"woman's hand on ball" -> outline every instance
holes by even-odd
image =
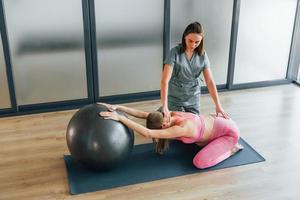
[[[121,120],[120,119],[120,115],[116,112],[100,112],[99,115],[101,116],[105,119],[111,119],[117,121]]]
[[[117,105],[113,105],[105,103],[97,102],[97,104],[105,106],[108,110],[112,112],[117,110]]]

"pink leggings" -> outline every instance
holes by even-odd
[[[193,164],[198,168],[202,169],[206,168],[211,167],[230,157],[231,151],[235,146],[238,142],[239,136],[239,130],[236,125],[232,120],[225,119],[221,117],[216,117],[213,125],[212,134],[209,139],[209,143],[199,151],[196,155],[193,160]]]

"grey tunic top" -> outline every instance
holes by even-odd
[[[173,70],[171,78],[169,82],[168,95],[168,101],[169,107],[176,106],[196,107],[196,109],[200,109],[200,95],[201,91],[200,90],[199,77],[204,68],[210,67],[210,63],[208,57],[206,53],[202,56],[201,56],[194,52],[192,57],[189,61],[185,53],[181,51],[182,46],[181,44],[173,48],[172,48],[169,54],[165,59],[164,64],[168,64],[172,66]]]

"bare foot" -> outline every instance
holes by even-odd
[[[233,155],[237,152],[243,149],[244,148],[241,144],[237,143],[231,150],[231,155]]]

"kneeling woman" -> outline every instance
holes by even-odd
[[[156,144],[156,148],[157,152],[162,153],[167,147],[167,139],[176,139],[181,141],[184,143],[195,143],[203,147],[195,156],[193,160],[193,163],[196,167],[201,169],[211,167],[228,158],[239,150],[243,148],[242,146],[238,144],[239,134],[239,130],[234,121],[221,117],[209,115],[206,116],[183,112],[171,112],[171,117],[169,121],[165,120],[163,114],[160,112],[146,112],[120,105],[114,105],[99,103],[106,106],[110,112],[101,112],[100,115],[106,119],[111,119],[122,123],[132,129],[136,132],[148,138],[153,138]],[[120,110],[134,117],[146,119],[146,124],[147,128],[119,114],[114,110]]]

